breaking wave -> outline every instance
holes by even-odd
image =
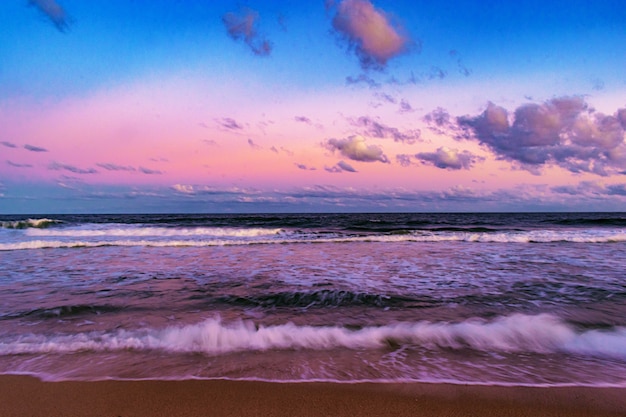
[[[9,221],[0,221],[0,228],[9,229],[23,229],[32,228],[41,229],[49,227],[53,225],[63,223],[62,221],[58,220],[51,219],[45,218],[40,219],[32,219]]]
[[[122,225],[118,227],[112,227],[109,224],[107,227],[97,228],[88,228],[84,229],[80,228],[47,230],[29,230],[26,235],[38,237],[67,237],[78,238],[101,237],[127,237],[131,238],[152,237],[211,237],[242,238],[277,235],[282,232],[282,229],[276,228],[271,229],[261,228],[232,228],[210,227],[182,228],[152,227],[130,227]]]
[[[265,244],[326,243],[369,242],[463,242],[486,243],[546,243],[561,242],[584,243],[609,243],[626,242],[626,229],[602,229],[529,231],[518,231],[493,233],[443,232],[430,232],[416,231],[400,234],[349,234],[330,232],[314,232],[288,231],[281,229],[212,228],[184,229],[152,228],[108,229],[92,230],[27,230],[27,237],[37,238],[18,241],[13,240],[0,243],[0,251],[51,248],[97,247],[104,246],[196,247]]]
[[[291,323],[268,326],[258,326],[250,321],[241,321],[225,324],[218,317],[195,324],[158,329],[118,330],[114,332],[96,332],[49,335],[34,334],[24,335],[12,340],[5,339],[0,341],[0,355],[63,353],[90,351],[155,350],[173,353],[198,353],[212,355],[243,351],[294,350],[371,349],[386,349],[404,346],[434,350],[445,349],[462,350],[467,349],[484,352],[513,352],[547,354],[562,353],[626,360],[626,327],[614,327],[610,329],[581,331],[552,315],[542,314],[533,316],[516,314],[489,321],[472,319],[457,323],[405,322],[380,326],[371,326],[355,329],[339,326],[299,326]]]

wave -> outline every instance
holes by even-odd
[[[21,229],[34,228],[41,229],[49,227],[53,225],[63,223],[63,222],[59,220],[44,218],[39,219],[32,219],[9,221],[0,221],[0,228],[9,229]]]
[[[377,349],[394,349],[404,346],[434,350],[446,349],[461,350],[467,349],[484,352],[505,352],[546,354],[563,353],[626,360],[626,327],[616,327],[609,329],[580,331],[553,315],[543,314],[533,316],[517,314],[489,321],[472,319],[457,323],[405,322],[380,326],[371,326],[355,329],[338,326],[317,327],[313,326],[299,326],[292,323],[268,326],[258,326],[250,321],[241,321],[225,324],[217,317],[195,324],[155,329],[119,330],[112,332],[90,332],[86,333],[47,335],[35,334],[23,335],[13,340],[0,340],[0,355],[59,353],[117,351],[127,350],[146,351],[154,350],[175,353],[198,353],[212,355],[246,351],[290,350]]]
[[[181,247],[196,247],[265,244],[328,243],[368,242],[433,242],[516,243],[549,243],[560,242],[583,243],[609,243],[626,242],[626,230],[535,231],[498,233],[436,232],[415,232],[408,234],[348,235],[340,233],[320,233],[285,231],[281,229],[220,229],[211,231],[188,229],[174,229],[168,233],[166,228],[159,231],[127,231],[121,228],[119,232],[103,231],[101,235],[94,230],[86,231],[86,235],[78,236],[76,231],[68,232],[67,236],[61,231],[56,231],[46,236],[62,238],[64,240],[52,240],[44,239],[45,235],[41,234],[42,239],[0,243],[0,251],[51,248],[62,248],[116,246]],[[127,239],[114,239],[120,237],[127,237]],[[101,238],[100,240],[89,238]]]
[[[262,307],[266,308],[271,307],[328,307],[361,306],[388,307],[407,302],[416,302],[412,299],[396,296],[390,296],[377,294],[361,293],[356,293],[351,291],[339,290],[319,290],[321,291],[301,292],[283,292],[279,293],[246,297],[234,296],[229,295],[218,297],[215,301],[228,304],[250,307]],[[434,301],[427,304],[431,305]],[[423,300],[425,304],[428,302]]]
[[[123,308],[110,305],[101,305],[80,304],[76,305],[64,305],[46,308],[37,309],[26,311],[0,315],[0,318],[10,318],[33,317],[31,316],[42,318],[60,318],[78,316],[85,314],[97,315],[107,313],[120,311]]]
[[[107,225],[106,227],[94,228],[79,228],[47,230],[29,230],[26,235],[38,237],[72,237],[76,238],[95,237],[195,237],[200,236],[245,238],[249,237],[270,236],[280,234],[283,229],[275,228],[271,229],[259,228],[233,228],[211,227],[182,228],[154,227],[130,227],[121,225],[114,227]]]

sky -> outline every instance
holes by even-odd
[[[56,213],[251,212],[440,212],[523,211],[626,211],[626,10],[622,0],[514,1],[463,0],[438,2],[414,0],[217,1],[199,0],[3,0],[0,4],[0,214]]]

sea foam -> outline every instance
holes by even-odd
[[[295,350],[370,349],[382,349],[403,346],[433,350],[444,349],[462,350],[467,349],[484,352],[566,353],[626,360],[626,327],[616,327],[609,330],[578,330],[557,317],[549,314],[531,315],[516,314],[489,321],[472,319],[457,323],[441,322],[403,322],[379,326],[368,326],[356,330],[338,326],[304,326],[291,323],[267,326],[258,326],[251,321],[223,322],[218,318],[211,318],[195,324],[168,327],[160,329],[147,328],[141,329],[54,335],[30,334],[11,339],[6,337],[0,340],[0,355],[56,353],[68,353],[82,351],[156,350],[174,353],[199,353],[214,355],[242,351]]]

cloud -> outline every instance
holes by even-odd
[[[411,155],[403,154],[400,154],[396,155],[396,160],[401,166],[406,167],[410,166],[412,164],[411,159]]]
[[[10,142],[6,141],[4,141],[0,142],[0,144],[1,144],[6,147],[13,148],[15,148],[18,147],[14,144]]]
[[[465,66],[461,60],[459,52],[455,50],[450,50],[449,52],[449,56],[456,61],[457,65],[458,72],[463,75],[467,77],[470,75],[472,71]]]
[[[65,11],[55,0],[29,0],[29,5],[36,7],[39,11],[45,15],[55,26],[59,31],[64,32],[68,31],[69,25],[69,20]]]
[[[380,99],[389,103],[395,104],[397,103],[397,99],[391,95],[387,93],[381,92],[377,92],[373,94],[375,95],[374,96]]]
[[[421,137],[421,132],[419,129],[403,131],[403,132],[396,128],[385,125],[369,117],[363,116],[356,119],[348,119],[353,126],[363,128],[362,133],[368,136],[379,138],[390,138],[397,142],[401,142],[411,144],[415,143]]]
[[[26,144],[25,146],[24,144],[24,149],[25,149],[32,152],[48,152],[48,150],[44,148],[39,147]]]
[[[148,175],[159,175],[163,174],[163,171],[150,169],[148,168],[142,167],[140,166],[138,170],[142,173]]]
[[[555,186],[550,189],[557,194],[562,194],[576,197],[589,199],[590,198],[602,198],[608,196],[617,196],[626,197],[626,183],[606,185],[592,181],[583,181],[576,185]]]
[[[391,22],[388,15],[384,11],[376,9],[369,0],[343,0],[337,6],[336,13],[332,21],[332,26],[339,35],[348,42],[349,49],[355,52],[363,69],[383,69],[389,60],[407,51],[411,42],[403,28]]]
[[[216,122],[222,127],[229,130],[239,130],[243,129],[243,126],[233,119],[231,118],[224,118],[220,119],[215,119]]]
[[[192,195],[195,194],[194,186],[190,185],[176,184],[172,186],[173,190],[179,193]]]
[[[442,169],[460,170],[461,169],[469,169],[478,161],[484,160],[484,158],[476,156],[467,150],[460,152],[456,149],[452,149],[445,147],[439,147],[436,151],[431,153],[425,152],[416,154],[415,157],[416,158],[424,163],[430,164]]]
[[[286,148],[281,146],[280,149],[281,150],[287,154],[289,156],[294,156],[294,152]]]
[[[308,167],[307,165],[298,163],[295,163],[295,166],[302,170],[310,170],[312,171],[317,169],[314,167]]]
[[[239,14],[230,12],[225,14],[222,19],[229,35],[236,41],[242,40],[252,51],[256,56],[267,56],[271,53],[272,45],[268,40],[260,36],[257,32],[256,25],[259,18],[259,13],[251,9],[246,9]]]
[[[297,116],[293,118],[295,121],[307,124],[312,124],[312,120],[307,117],[303,116]]]
[[[257,150],[262,149],[262,147],[254,142],[252,139],[248,138],[247,142],[250,147]]]
[[[92,168],[85,169],[79,168],[75,166],[53,162],[48,166],[48,169],[53,170],[65,170],[77,174],[95,174],[99,172]]]
[[[374,145],[366,145],[364,137],[358,136],[350,136],[349,138],[341,139],[329,139],[324,146],[331,151],[339,151],[344,156],[352,160],[364,162],[374,162],[378,161],[384,163],[389,163],[387,156],[385,156],[381,148]]]
[[[409,102],[404,99],[401,99],[399,107],[399,112],[402,113],[413,112],[414,110]]]
[[[350,85],[363,83],[368,85],[371,88],[378,88],[382,85],[376,81],[372,78],[365,74],[361,74],[355,77],[353,76],[347,76],[346,79],[346,85]]]
[[[127,171],[131,172],[132,171],[136,171],[136,168],[135,168],[131,166],[123,166],[115,164],[109,163],[97,163],[96,165],[106,170],[111,171]]]
[[[581,97],[560,97],[538,104],[524,104],[516,109],[511,123],[508,111],[490,102],[483,114],[473,117],[467,116],[458,118],[458,125],[468,130],[468,137],[477,140],[488,147],[501,159],[518,163],[523,168],[538,174],[541,167],[548,165],[557,165],[573,173],[588,172],[603,176],[622,171],[626,168],[626,145],[624,141],[626,109],[618,109],[615,115],[605,115],[590,109]]]
[[[30,168],[33,166],[30,164],[21,164],[17,163],[7,160],[6,163],[11,166],[13,167],[20,168]]]
[[[350,172],[354,173],[359,172],[350,165],[344,161],[340,161],[335,165],[331,167],[325,167],[325,171],[333,173]]]

